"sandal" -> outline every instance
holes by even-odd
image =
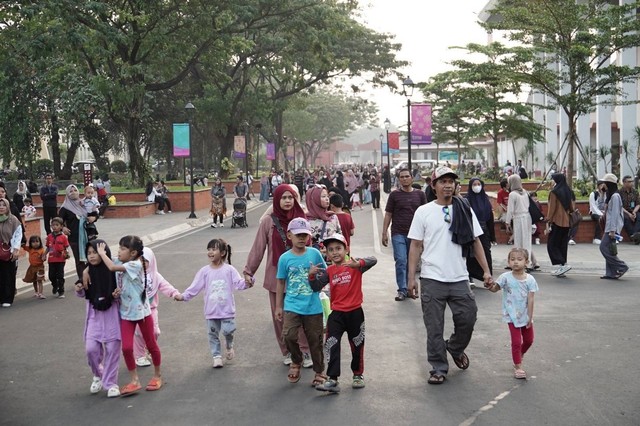
[[[148,391],[155,391],[159,390],[162,386],[162,379],[158,377],[153,377],[148,383],[145,389]]]
[[[469,366],[470,362],[468,356],[463,352],[457,359],[448,348],[448,341],[446,342],[447,346],[447,351],[450,353],[455,364],[459,369],[466,370]]]
[[[526,374],[525,370],[521,369],[516,369],[514,373],[514,377],[517,379],[526,379]]]
[[[120,395],[123,396],[133,395],[134,394],[141,390],[142,388],[139,382],[132,382],[119,389],[121,390],[120,391]]]
[[[444,383],[445,379],[446,381],[446,376],[439,374],[431,374],[428,380],[428,384],[436,385]]]
[[[288,381],[291,383],[297,383],[300,379],[300,371],[301,365],[292,363],[289,367],[288,377]]]
[[[315,386],[324,384],[324,383],[328,378],[327,376],[322,373],[316,373],[314,378],[312,382],[311,381],[311,386],[315,387]]]

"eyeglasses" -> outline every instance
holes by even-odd
[[[447,223],[451,223],[451,217],[450,215],[449,206],[446,206],[442,208],[442,210],[444,214],[444,221]]]

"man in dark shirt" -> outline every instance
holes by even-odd
[[[53,182],[53,177],[49,172],[45,176],[45,184],[40,189],[40,196],[42,201],[44,224],[45,230],[47,235],[51,233],[50,224],[51,219],[57,216],[57,203],[58,187]]]
[[[408,270],[408,257],[410,242],[407,236],[413,219],[413,216],[418,207],[426,203],[426,196],[423,190],[412,188],[412,175],[408,169],[401,169],[399,173],[400,189],[391,192],[386,205],[382,234],[382,245],[386,247],[388,246],[389,239],[388,235],[389,225],[391,225],[391,238],[394,255],[397,289],[396,301],[401,301],[405,300],[408,294],[407,284]]]
[[[640,208],[640,199],[638,191],[633,186],[633,176],[623,176],[623,185],[619,192],[622,199],[624,222],[624,228],[631,240],[638,244],[640,243],[640,235],[636,235],[640,230],[640,222],[637,217],[637,213]]]

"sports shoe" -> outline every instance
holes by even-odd
[[[141,357],[140,357],[135,360],[136,365],[140,367],[146,367],[151,365],[151,363],[147,357],[145,356]]]
[[[551,273],[552,276],[557,276],[561,270],[562,268],[562,266],[560,266],[557,268],[552,272]]]
[[[591,242],[595,245],[599,245],[601,244],[601,240],[599,239],[593,239],[593,242]]]
[[[221,222],[219,226],[222,227],[224,227],[224,223]]]
[[[2,307],[5,308],[11,307],[11,304],[9,303],[2,303]]]
[[[302,366],[305,368],[310,368],[313,366],[313,362],[309,353],[303,353],[303,359]]]
[[[283,357],[283,364],[289,366],[287,365],[291,365],[292,361],[291,359],[291,355],[292,354],[288,353]]]
[[[398,290],[396,297],[395,296],[395,301],[404,301],[406,299],[406,295],[403,292],[399,291]]]
[[[119,397],[120,395],[120,390],[118,386],[113,386],[115,387],[110,388],[107,393],[107,397],[110,398]]]
[[[535,244],[538,245],[542,244],[541,243],[540,238],[536,238],[535,240]]]
[[[576,245],[576,242],[572,239],[570,239],[568,243],[570,245]]]
[[[353,378],[352,384],[352,388],[356,389],[363,388],[365,387],[365,383],[364,378],[362,375],[354,375]]]
[[[170,210],[167,212],[170,214],[173,212]]]
[[[572,269],[572,267],[568,265],[564,265],[559,268],[559,271],[557,275],[559,276],[563,275],[567,272]]]
[[[65,297],[65,295],[63,293],[59,293],[57,297],[59,299],[64,299]]]
[[[221,368],[223,367],[223,363],[222,358],[221,356],[217,356],[213,358],[213,368]]]
[[[216,223],[212,223],[214,224],[211,224],[212,229],[213,228],[217,228],[217,224]]]
[[[156,214],[161,215],[165,215],[165,212],[160,210],[159,209],[156,213]]]
[[[333,379],[327,379],[324,383],[316,385],[315,388],[316,390],[321,391],[336,393],[340,392],[340,389],[338,381]]]
[[[43,293],[39,293],[38,296],[39,299],[46,299],[46,297]]]
[[[91,394],[95,394],[101,391],[103,386],[102,382],[100,377],[94,376],[90,388],[90,392]]]
[[[235,356],[235,352],[233,348],[230,348],[226,350],[226,359],[228,360],[232,360]]]

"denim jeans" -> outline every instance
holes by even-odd
[[[391,237],[395,263],[396,283],[397,283],[398,291],[407,295],[408,261],[408,257],[410,245],[410,240],[406,235],[396,234]]]
[[[206,320],[208,332],[210,349],[213,357],[218,357],[222,356],[221,351],[221,343],[219,335],[221,331],[225,337],[226,343],[226,348],[229,349],[233,348],[233,339],[236,328],[235,320],[233,317],[228,319],[208,319]]]

